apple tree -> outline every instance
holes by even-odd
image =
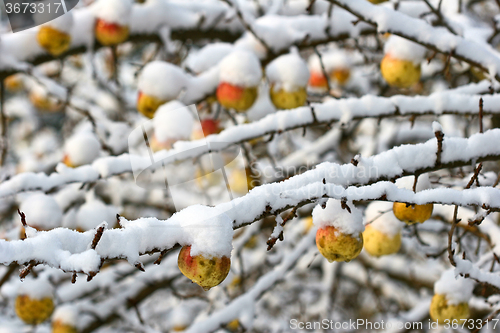
[[[31,19],[39,25],[17,32],[22,3],[4,0],[0,28],[0,332],[370,332],[497,332],[500,328],[500,164],[500,1],[487,0],[136,0],[82,0],[72,9],[54,19],[42,15],[49,2],[39,2]]]

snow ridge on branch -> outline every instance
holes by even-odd
[[[367,118],[381,118],[399,115],[420,115],[433,114],[437,115],[448,114],[473,115],[477,114],[479,99],[483,97],[484,105],[484,114],[500,114],[500,95],[468,95],[447,92],[434,94],[425,97],[419,96],[412,97],[399,95],[388,98],[371,96],[328,101],[322,104],[311,104],[311,107],[302,107],[287,111],[281,111],[249,124],[241,124],[201,140],[186,142],[177,142],[171,150],[157,152],[154,157],[155,161],[163,160],[165,164],[198,157],[209,152],[206,142],[217,142],[217,148],[210,151],[218,151],[239,143],[244,142],[270,134],[277,134],[297,128],[325,124],[329,124],[340,121],[347,122],[353,120]],[[47,192],[58,187],[73,183],[90,183],[113,176],[132,172],[131,159],[134,159],[134,165],[149,165],[150,158],[127,154],[105,157],[98,159],[92,164],[73,169],[60,165],[56,172],[50,175],[29,173],[19,174],[0,184],[0,198],[26,191],[39,190]],[[470,90],[481,90],[479,85]],[[499,155],[496,151],[489,155]]]
[[[482,160],[500,158],[500,147],[495,143],[500,141],[500,128],[466,138],[444,138],[441,165],[436,167],[437,141],[433,139],[422,144],[401,146],[368,158],[359,158],[357,166],[350,164],[340,165],[333,163],[322,163],[316,168],[282,182],[263,185],[254,189],[244,196],[211,208],[227,215],[233,222],[233,228],[238,228],[270,215],[276,215],[288,209],[327,197],[345,200],[396,200],[404,202],[421,204],[428,203],[454,204],[462,206],[476,206],[500,211],[500,189],[485,187],[461,191],[452,189],[435,189],[417,193],[397,188],[395,184],[382,180],[392,180],[403,176],[470,164]],[[91,275],[97,273],[104,259],[125,258],[133,265],[142,267],[139,261],[140,255],[170,249],[183,242],[184,233],[178,222],[196,211],[200,206],[192,206],[183,210],[176,216],[164,221],[153,218],[143,218],[133,221],[121,220],[122,229],[105,230],[94,250],[91,245],[95,236],[95,230],[81,233],[67,229],[60,228],[45,232],[31,233],[35,236],[22,241],[0,241],[0,256],[2,264],[35,262],[45,264],[70,272],[83,272]],[[121,244],[128,244],[125,249]]]

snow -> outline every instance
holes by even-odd
[[[231,43],[225,43],[219,42],[221,43],[212,43],[205,46],[195,53],[191,53],[185,61],[186,67],[195,73],[199,74],[217,65],[224,57],[228,55],[233,51],[234,47]]]
[[[93,133],[84,132],[82,133],[78,133],[73,136],[67,140],[64,149],[65,153],[69,158],[72,165],[78,166],[88,164],[98,158],[100,154],[101,145],[100,143]]]
[[[147,95],[153,96],[161,100],[166,101],[177,99],[182,94],[180,93],[188,87],[188,75],[180,68],[167,62],[159,61],[153,61],[145,66],[140,74],[138,82],[138,87],[139,91]]]
[[[159,221],[154,218],[144,218],[134,221],[128,221],[122,218],[120,223],[124,229],[110,230],[105,232],[96,250],[109,258],[124,253],[129,261],[133,263],[138,260],[138,254],[159,247],[171,248],[177,243],[183,246],[191,245],[191,256],[202,255],[208,257],[220,257],[224,256],[231,257],[233,231],[231,220],[224,210],[217,207],[210,207],[199,205],[195,205],[174,214],[168,221]],[[128,244],[126,249],[116,243],[117,238],[123,244]]]
[[[232,248],[232,242],[233,234],[232,221],[226,213],[217,208],[198,205],[196,205],[189,209],[185,209],[173,215],[171,219],[174,223],[177,222],[186,234],[187,240],[183,245],[191,245],[191,256],[195,256],[199,254],[209,257],[230,257]]]
[[[410,190],[413,190],[413,186],[415,178],[414,176],[406,176],[408,177],[403,177],[396,180],[396,183],[397,187]],[[428,174],[423,174],[418,177],[417,182],[416,191],[419,192],[431,188],[431,186]]]
[[[379,32],[389,32],[400,36],[419,41],[420,43],[434,48],[445,54],[452,52],[456,55],[480,64],[497,76],[499,76],[500,70],[500,55],[489,46],[476,40],[466,39],[451,33],[443,27],[434,27],[423,20],[411,17],[383,6],[378,6],[368,3],[364,0],[338,0],[339,5],[357,15],[360,15],[376,25]]]
[[[20,207],[21,212],[25,213],[26,217],[26,221],[29,226],[38,228],[42,230],[49,230],[61,226],[63,213],[59,205],[53,197],[42,193],[38,193],[30,195],[21,202]]]
[[[177,101],[172,101],[161,106],[157,111],[153,119],[155,137],[160,142],[165,142],[170,139],[183,140],[187,140],[190,138],[194,124],[194,117],[187,106]]]
[[[401,232],[403,225],[394,215],[392,209],[393,203],[390,202],[374,201],[369,203],[364,213],[365,217],[365,227],[369,222],[371,227],[381,232],[390,237],[394,237]]]
[[[391,35],[387,41],[384,46],[384,50],[385,54],[397,59],[411,61],[416,65],[420,64],[424,60],[427,49],[424,47],[416,43],[395,35]]]
[[[75,306],[68,304],[64,304],[62,305],[57,307],[54,312],[52,316],[52,322],[56,321],[61,323],[75,327],[78,321],[78,319],[79,315],[78,310]]]
[[[432,128],[435,133],[438,132],[443,132],[443,128],[442,128],[441,124],[437,123],[439,122],[434,121],[432,124]]]
[[[363,218],[361,211],[354,206],[351,202],[346,202],[352,212],[342,208],[340,200],[329,199],[324,210],[321,205],[317,205],[312,212],[313,223],[320,228],[326,228],[327,226],[331,226],[338,230],[341,233],[351,235],[358,237],[360,233],[364,231]]]
[[[321,66],[321,60],[326,72],[329,73],[336,69],[341,69],[350,68],[351,62],[348,56],[344,50],[338,50],[334,49],[327,52],[321,53],[321,58],[315,53],[310,56],[308,60],[308,65],[311,71],[312,72],[323,73],[323,70]]]
[[[220,82],[223,82],[242,87],[254,87],[259,85],[262,77],[262,72],[259,59],[251,52],[239,50],[236,50],[222,59],[219,64],[220,70],[219,79],[220,77]]]
[[[288,92],[293,92],[301,88],[306,87],[309,79],[309,71],[305,62],[297,53],[294,52],[289,54],[278,57],[267,66],[266,70],[266,74],[271,84],[273,84],[275,90],[283,89]]]
[[[90,230],[95,228],[99,226],[102,222],[107,222],[109,226],[113,226],[116,222],[116,216],[119,212],[119,209],[115,207],[106,205],[101,201],[92,197],[91,199],[81,206],[78,211],[76,217],[76,226],[84,231]]]
[[[133,4],[133,0],[98,0],[92,7],[92,11],[98,18],[103,20],[109,23],[115,23],[124,26],[128,26],[130,23],[130,19],[132,11]]]
[[[397,96],[386,98],[367,95],[359,99],[330,100],[322,104],[313,104],[317,119],[326,123],[338,121],[348,112],[353,119],[375,117],[394,114],[398,108],[400,112],[409,112],[410,100],[414,100],[413,106],[425,105],[416,112],[423,114],[435,107],[434,102],[438,96],[443,96],[452,103],[451,107],[441,111],[459,112],[465,114],[475,114],[479,97],[475,95],[471,96],[445,93],[437,94],[427,97],[415,97]],[[0,197],[32,189],[47,191],[61,185],[76,182],[92,182],[98,179],[132,171],[129,154],[98,159],[91,165],[75,169],[64,168],[51,175],[28,173],[15,176],[0,185]],[[229,128],[220,133],[204,139],[210,142],[218,142],[221,150],[234,143],[262,136],[273,131],[282,131],[310,124],[314,121],[309,107],[301,107],[293,110],[282,111],[271,114],[258,121]],[[417,166],[426,167],[432,166],[435,160],[436,140],[433,139],[423,145],[415,146],[401,147],[366,160],[367,165],[359,167],[360,174],[369,175],[370,168],[375,168],[379,162],[388,176],[401,175],[401,167],[406,168],[407,172],[412,172]],[[498,148],[490,144],[497,139],[498,134],[496,130],[491,130],[479,136],[474,136],[468,140],[452,137],[444,139],[444,147],[452,147],[443,150],[442,161],[462,161],[494,154]],[[191,148],[200,146],[200,140],[190,142],[177,142],[176,146],[167,153],[163,151],[155,154],[155,158],[164,159],[166,164],[179,161],[179,153]],[[500,95],[483,95],[485,112],[500,112]],[[192,150],[193,155],[181,155],[186,157],[195,157],[207,152],[209,147]],[[470,148],[474,141],[479,150]],[[149,157],[143,161],[149,166]],[[345,175],[355,172],[347,170]],[[417,152],[420,157],[415,160]],[[415,166],[412,161],[418,162]]]
[[[47,297],[53,298],[54,288],[50,282],[44,278],[40,278],[36,279],[31,277],[28,277],[18,284],[18,295],[26,295],[33,299],[37,299],[40,300]]]
[[[60,31],[65,32],[71,32],[71,30],[73,26],[74,21],[73,17],[73,13],[74,12],[70,11],[65,14],[59,17],[44,24],[45,26],[49,26]],[[37,22],[37,16],[39,16],[35,14],[34,17],[35,22]],[[42,20],[46,19],[46,17],[42,15],[40,15]]]
[[[254,53],[260,59],[264,59],[267,55],[267,49],[253,34],[249,32],[245,32],[241,38],[234,42],[234,46],[235,48]]]
[[[283,280],[287,277],[287,273],[297,262],[302,255],[310,248],[315,236],[315,232],[311,232],[297,242],[292,251],[284,259],[270,271],[259,278],[255,284],[245,293],[237,297],[222,308],[215,311],[207,318],[195,322],[184,332],[189,333],[198,333],[211,332],[218,329],[222,324],[226,324],[235,319],[242,319],[246,317],[250,323],[254,318],[253,309],[255,301],[261,297],[263,293],[267,291],[279,281]]]
[[[465,278],[460,276],[456,276],[454,269],[449,269],[443,273],[440,279],[435,283],[434,288],[434,294],[445,295],[447,300],[449,304],[453,305],[457,305],[461,303],[466,303],[471,299],[474,286],[474,281],[468,278]]]

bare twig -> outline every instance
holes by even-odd
[[[313,49],[316,55],[318,56],[320,64],[322,70],[322,74],[323,74],[326,80],[328,93],[330,94],[331,88],[330,79],[325,67],[321,53],[318,51],[317,47],[314,47]]]
[[[448,252],[448,256],[450,263],[454,266],[456,266],[456,261],[455,263],[454,256],[455,252],[452,248],[452,244],[453,234],[455,230],[456,226],[460,221],[457,217],[458,213],[458,205],[455,205],[452,222],[452,225],[448,234],[448,246],[447,248]]]
[[[24,227],[26,228],[28,226],[26,220],[26,216],[24,212],[22,212],[18,209],[17,211],[21,218],[21,222],[23,226]]]
[[[97,246],[97,245],[101,238],[105,229],[105,226],[103,225],[96,230],[96,233],[93,240],[91,245],[91,249],[95,250]]]
[[[444,133],[441,131],[436,131],[435,134],[437,141],[436,163],[437,167],[441,165],[441,158],[443,146]]]
[[[280,241],[283,241],[284,237],[283,233],[283,229],[282,229],[278,237],[273,237],[268,240],[267,243],[268,246],[267,251],[269,251],[273,248],[279,238]],[[299,206],[294,206],[296,207],[293,207],[289,214],[285,217],[281,223],[281,227],[283,228],[288,221],[296,217],[296,213]]]
[[[483,100],[484,99],[480,98],[479,103],[479,129],[480,133],[483,133]]]
[[[0,154],[0,166],[4,166],[7,155],[8,149],[8,138],[7,123],[7,119],[5,113],[5,84],[3,79],[0,79],[0,121],[1,131],[0,135],[1,139],[0,146],[1,151]]]
[[[241,11],[231,0],[220,0],[226,3],[231,7],[234,8],[241,22],[247,31],[248,31],[265,47],[267,51],[271,51],[272,50],[266,42],[256,33],[251,25],[245,19],[242,12]]]
[[[454,30],[448,23],[446,19],[441,12],[440,8],[441,4],[441,1],[438,8],[437,9],[427,0],[423,0],[427,5],[432,12],[438,17],[438,22],[442,25],[449,31],[454,34],[457,35],[457,34]]]

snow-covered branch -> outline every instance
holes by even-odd
[[[220,151],[233,145],[271,134],[279,134],[293,129],[337,122],[347,122],[360,119],[434,114],[439,115],[447,114],[470,115],[478,114],[479,99],[484,98],[484,114],[495,114],[500,113],[500,95],[472,95],[437,93],[426,97],[422,96],[411,97],[399,95],[388,98],[372,96],[365,96],[359,99],[355,98],[328,101],[322,104],[313,104],[309,107],[303,107],[288,111],[283,111],[272,114],[258,121],[229,128],[218,134],[211,135],[202,140],[176,143],[173,149],[156,153],[154,157],[156,161],[162,160],[166,164],[198,157],[211,151]],[[46,192],[58,187],[73,183],[91,183],[113,176],[132,172],[131,159],[134,159],[135,165],[150,165],[150,158],[126,154],[118,156],[111,156],[98,159],[92,164],[73,169],[61,165],[56,173],[50,175],[27,173],[17,175],[0,184],[0,198],[26,191],[39,190]],[[497,152],[491,152],[489,159],[496,159]],[[469,158],[466,163],[454,163],[458,166],[469,164]],[[209,148],[207,142],[218,144]],[[486,158],[486,156],[476,156]]]
[[[484,41],[477,39],[473,40],[464,37],[458,36],[441,27],[434,27],[423,20],[411,17],[402,13],[383,6],[377,6],[362,0],[328,0],[353,14],[361,20],[377,28],[378,32],[391,33],[408,39],[425,46],[431,50],[448,55],[482,69],[500,80],[500,55]]]
[[[468,165],[484,160],[492,160],[500,158],[500,147],[494,143],[500,141],[500,128],[467,138],[444,138],[440,165],[436,166],[436,155],[437,147],[435,138],[422,144],[401,146],[372,157],[358,159],[357,165],[351,164],[340,165],[333,163],[322,163],[314,169],[281,182],[259,186],[244,196],[210,209],[227,215],[233,223],[233,228],[238,228],[270,215],[276,215],[288,209],[328,197],[351,201],[380,200],[397,201],[416,204],[435,203],[464,206],[476,206],[500,211],[500,190],[489,187],[476,188],[462,191],[454,189],[434,189],[417,193],[399,188],[389,181],[403,176]],[[35,262],[47,264],[69,272],[84,272],[91,275],[97,272],[103,260],[115,258],[126,258],[131,264],[140,266],[139,256],[146,253],[159,252],[184,243],[186,229],[181,227],[187,216],[200,215],[198,205],[187,208],[164,222],[154,218],[143,218],[133,221],[121,220],[122,229],[105,230],[95,250],[90,247],[94,238],[95,230],[82,233],[66,229],[56,229],[46,232],[30,231],[33,237],[22,241],[0,241],[0,256],[2,264]],[[125,249],[118,244],[129,244]],[[29,215],[26,220],[29,226]]]
[[[165,43],[171,40],[218,40],[234,42],[244,34],[245,30],[244,26],[235,16],[232,9],[224,2],[215,0],[201,2],[195,1],[172,2],[163,0],[134,4],[130,20],[130,35],[127,40],[131,42],[145,41]],[[295,45],[300,48],[305,48],[375,32],[368,24],[351,25],[355,17],[345,11],[336,11],[330,19],[319,15],[306,15],[306,10],[292,16],[267,15],[254,20],[253,25],[256,32],[271,48],[264,56],[264,64],[269,62]],[[36,65],[71,55],[83,53],[101,47],[94,38],[95,13],[91,6],[74,10],[74,22],[71,32],[71,48],[61,56],[56,58],[44,51],[36,42],[36,33],[14,34],[2,36],[0,43],[4,57],[0,65],[0,77],[5,77],[25,68],[25,63]],[[249,15],[256,16],[254,8]],[[38,28],[33,28],[28,32],[36,32]],[[323,13],[320,7],[317,14]]]

